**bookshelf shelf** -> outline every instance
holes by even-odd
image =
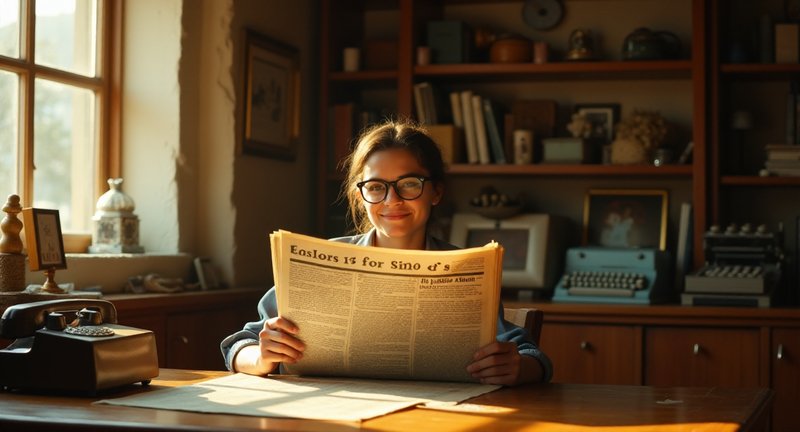
[[[676,60],[672,61],[612,61],[590,62],[558,62],[542,64],[524,63],[512,63],[508,64],[486,63],[456,64],[415,66],[414,74],[419,77],[443,77],[476,76],[485,77],[534,76],[538,78],[555,78],[564,79],[565,75],[574,79],[628,79],[632,78],[645,79],[661,79],[665,78],[678,79],[689,79],[691,75],[692,63],[688,60]]]
[[[398,74],[397,70],[363,70],[365,71],[349,72],[331,72],[329,76],[331,81],[344,82],[382,81],[390,81],[397,80]]]
[[[453,175],[507,175],[511,176],[518,175],[524,176],[537,175],[555,176],[576,175],[619,176],[650,176],[657,177],[661,176],[684,177],[690,177],[692,173],[692,167],[688,165],[670,165],[659,167],[648,165],[613,165],[579,164],[570,165],[552,164],[512,165],[513,164],[497,165],[455,164],[450,167],[448,172]]]
[[[762,176],[722,176],[720,182],[722,185],[731,186],[754,186],[758,187],[791,186],[800,186],[800,177],[778,176],[760,177]]]
[[[764,78],[773,75],[777,78],[784,78],[788,76],[800,73],[800,64],[769,64],[747,63],[729,63],[720,65],[720,71],[724,74],[750,76],[757,78]]]

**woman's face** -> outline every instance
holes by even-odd
[[[376,246],[412,249],[424,249],[425,245],[426,225],[430,216],[432,206],[441,200],[441,187],[435,187],[432,182],[426,181],[423,186],[422,196],[413,200],[405,200],[399,197],[395,189],[390,186],[385,201],[373,204],[362,200],[370,221],[377,231]],[[420,165],[416,158],[408,151],[401,149],[389,149],[376,152],[369,157],[363,170],[362,180],[382,180],[390,182],[410,175],[427,177],[431,174]]]

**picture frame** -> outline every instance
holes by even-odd
[[[591,132],[589,136],[590,139],[600,139],[607,143],[611,143],[614,138],[614,127],[620,120],[620,112],[621,108],[620,104],[609,103],[607,104],[579,104],[574,106],[574,112],[578,114],[584,115],[591,124]]]
[[[300,130],[300,87],[299,54],[298,49],[248,29],[245,32],[245,80],[243,100],[244,124],[242,147],[243,154],[293,161],[296,157],[296,144]]]
[[[63,269],[67,268],[63,239],[60,222],[59,211],[54,209],[24,208],[22,212],[28,258],[30,271]]]
[[[668,194],[666,190],[628,189],[589,189],[585,196],[583,226],[583,245],[620,248],[649,248],[665,250],[666,246],[667,215],[668,209]]]
[[[194,265],[200,286],[201,290],[212,290],[221,288],[221,286],[213,263],[209,257],[196,257],[194,260]]]

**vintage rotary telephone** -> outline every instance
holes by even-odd
[[[98,391],[139,382],[145,385],[159,373],[155,337],[152,332],[116,324],[116,310],[111,302],[101,300],[65,299],[14,305],[7,308],[0,320],[0,338],[16,340],[0,352],[0,387],[7,389],[69,391],[94,393]]]

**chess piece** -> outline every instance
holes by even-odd
[[[23,223],[17,216],[22,210],[19,196],[13,194],[8,197],[6,204],[1,209],[7,214],[0,222],[0,291],[7,292],[22,291],[25,287],[25,257],[22,253],[23,249],[22,241],[20,237],[20,233],[23,227]]]

